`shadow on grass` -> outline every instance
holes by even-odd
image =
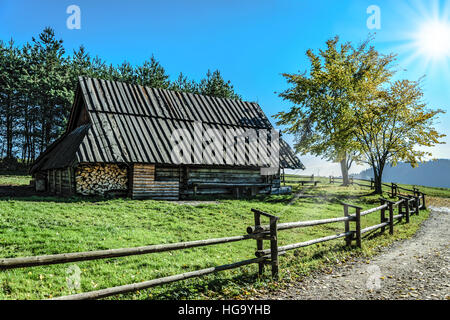
[[[192,299],[193,295],[202,294],[206,294],[209,292],[214,292],[218,295],[230,295],[225,293],[225,290],[230,290],[230,283],[235,289],[235,295],[240,295],[244,289],[243,288],[253,285],[258,281],[264,281],[268,282],[271,280],[270,276],[259,277],[256,271],[251,273],[246,272],[241,274],[230,277],[220,277],[220,273],[216,275],[212,275],[202,278],[193,279],[163,286],[157,292],[153,292],[153,295],[146,299],[169,300],[181,300]]]
[[[385,234],[388,234],[389,232],[389,225],[388,225],[384,227],[384,232],[381,228],[379,229],[374,230],[363,235],[362,238],[363,239],[371,240]],[[401,220],[398,220],[394,222],[394,227],[396,226],[404,223],[404,220],[400,221]]]
[[[80,195],[68,196],[63,196],[57,195],[47,192],[37,192],[30,186],[0,186],[0,201],[11,200],[38,202],[78,203],[84,203],[88,202],[90,203],[105,202],[114,199],[132,200],[131,198],[124,194],[118,195],[92,196],[84,196]],[[215,196],[207,195],[183,198],[181,201],[189,201],[208,202],[222,200],[242,200],[258,202],[263,201],[267,196],[258,195],[253,197],[247,196],[243,196],[237,199],[232,195],[219,195]],[[177,201],[164,200],[164,201],[177,203]]]
[[[20,201],[43,202],[75,203],[82,202],[98,202],[107,201],[111,199],[106,197],[78,196],[69,196],[71,197],[56,196],[56,195],[44,192],[36,192],[32,187],[28,186],[0,186],[0,201],[16,200]]]
[[[181,282],[166,285],[161,291],[159,290],[147,299],[192,299],[192,295],[202,294],[206,294],[211,291],[221,295],[229,296],[224,290],[236,289],[234,294],[237,296],[242,294],[242,291],[258,282],[266,286],[273,281],[270,275],[270,266],[266,266],[264,275],[260,277],[257,272],[241,271],[242,273],[229,277],[220,277],[220,273],[201,278],[193,279],[188,282]],[[341,253],[344,251],[350,252],[356,250],[356,246],[348,247],[340,244],[336,244],[330,248],[315,248],[316,251],[310,256],[308,254],[308,260],[321,260],[332,252]],[[305,257],[301,255],[300,250],[294,250],[293,255],[289,258],[300,260]]]
[[[375,192],[356,195],[349,195],[336,193],[304,194],[299,194],[295,192],[289,195],[268,195],[246,196],[242,196],[238,199],[232,195],[202,195],[187,197],[180,200],[185,201],[205,201],[232,200],[243,200],[256,203],[262,202],[272,204],[289,204],[298,199],[311,199],[312,202],[320,201],[324,201],[337,204],[341,201],[355,200],[367,197],[374,196]],[[60,196],[45,192],[36,192],[31,186],[0,186],[0,201],[5,200],[13,200],[39,202],[79,203],[84,202],[90,202],[92,203],[108,201],[112,199],[131,199],[125,195],[87,196]]]

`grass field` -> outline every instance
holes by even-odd
[[[3,186],[7,185],[18,186],[29,185],[31,178],[31,176],[25,175],[0,175],[0,185],[4,185]]]
[[[147,200],[141,201],[126,199],[105,200],[101,199],[42,197],[14,198],[0,198],[0,257],[17,257],[101,249],[107,249],[184,241],[245,234],[246,227],[253,224],[252,207],[280,216],[280,222],[317,219],[343,216],[343,209],[338,201],[346,201],[369,209],[379,204],[378,196],[369,195],[370,190],[354,186],[346,187],[328,184],[325,178],[317,188],[293,188],[306,196],[293,201],[293,195],[260,197],[252,199],[183,203]],[[381,247],[395,240],[410,237],[429,214],[423,210],[419,216],[413,216],[410,224],[396,225],[394,236],[384,235],[363,240],[363,249],[345,248],[343,239],[316,245],[280,257],[280,282],[272,282],[270,278],[270,268],[266,268],[266,273],[263,278],[257,279],[257,266],[253,265],[216,274],[115,297],[110,299],[181,299],[244,298],[256,291],[273,289],[319,268],[330,268],[355,256],[363,255],[369,257]],[[256,245],[254,239],[241,242],[163,253],[75,263],[81,270],[81,292],[137,282],[232,262],[253,258]],[[71,293],[66,284],[67,268],[73,264],[58,265],[0,271],[0,299],[42,299]],[[343,223],[279,232],[279,245],[299,242],[343,231]],[[379,213],[363,217],[363,226],[379,223]],[[441,190],[430,188],[429,193],[450,198],[450,189]],[[0,185],[9,180],[21,184],[24,178],[0,177]]]

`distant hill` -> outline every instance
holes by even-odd
[[[412,168],[410,164],[404,163],[400,163],[395,167],[387,166],[383,172],[383,182],[394,182],[404,184],[421,185],[425,186],[450,188],[450,159],[437,159],[439,160],[426,162],[421,164],[416,168]],[[356,178],[368,179],[373,178],[373,173],[372,169],[367,169],[354,176]]]

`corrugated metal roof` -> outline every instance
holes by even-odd
[[[179,164],[171,155],[174,145],[171,139],[176,129],[183,129],[189,136],[199,128],[209,138],[208,130],[217,130],[226,141],[227,148],[231,147],[235,152],[234,159],[204,153],[203,157],[197,154],[183,159],[182,164],[200,164],[246,166],[262,166],[258,159],[259,149],[250,143],[235,144],[234,135],[241,136],[251,130],[262,136],[269,134],[272,126],[258,104],[236,100],[211,97],[188,93],[146,87],[119,82],[80,77],[78,93],[82,95],[91,121],[90,128],[76,129],[77,133],[67,133],[59,143],[61,147],[55,148],[49,153],[54,154],[58,149],[70,146],[70,150],[76,149],[76,153],[66,153],[64,157],[81,162],[105,162]],[[280,167],[298,169],[304,166],[283,140],[280,145]],[[56,157],[49,162],[37,166],[44,168],[68,163],[70,159],[63,161]],[[202,142],[194,138],[194,144],[200,148]],[[74,141],[74,135],[80,139],[83,132],[83,139]]]
[[[74,130],[66,135],[62,137],[62,139],[55,142],[52,148],[52,151],[44,155],[40,160],[40,166],[42,170],[45,170],[55,168],[61,168],[65,167],[70,166],[75,162],[76,158],[76,154],[82,141],[91,128],[91,124],[87,124],[79,127]]]

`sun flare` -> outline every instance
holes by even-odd
[[[425,23],[420,27],[416,37],[416,44],[420,53],[424,55],[429,59],[437,60],[450,58],[450,24],[445,22],[439,21],[431,21]]]

